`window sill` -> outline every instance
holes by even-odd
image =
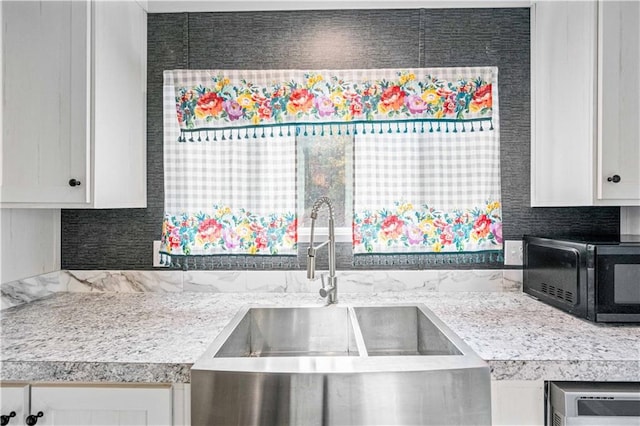
[[[352,243],[352,232],[351,228],[347,227],[336,227],[334,230],[335,238],[336,242],[345,242]],[[316,227],[314,230],[314,242],[321,242],[328,239],[328,227]],[[301,243],[308,243],[310,239],[310,227],[298,228],[298,241]]]

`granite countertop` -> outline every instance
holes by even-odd
[[[2,311],[1,326],[0,380],[11,381],[156,382],[180,383],[190,381],[189,369],[238,310],[244,304],[285,306],[300,305],[322,305],[323,301],[314,293],[183,293],[59,293],[51,297]],[[517,292],[391,292],[368,294],[340,294],[340,303],[371,305],[383,304],[424,303],[490,365],[494,380],[541,380],[640,381],[640,326],[618,326],[594,324],[574,317]]]

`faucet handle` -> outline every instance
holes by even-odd
[[[307,251],[307,279],[311,280],[315,280],[316,259],[315,258],[316,250],[314,247],[310,246]]]
[[[336,293],[336,285],[332,284],[332,280],[333,279],[329,278],[329,283],[328,287],[325,283],[325,275],[327,274],[321,274],[321,277],[322,287],[319,291],[320,296],[324,298]],[[335,298],[334,300],[329,303],[335,303]]]
[[[325,284],[325,276],[326,274],[322,273],[324,274],[320,274],[322,288],[319,290],[319,293],[321,297],[325,298],[329,295],[330,289],[328,290],[326,289]]]

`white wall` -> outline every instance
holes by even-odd
[[[621,207],[621,215],[620,233],[624,235],[640,235],[640,207],[636,206],[630,207]]]
[[[0,209],[1,226],[0,231],[1,246],[0,253],[1,258],[0,269],[0,282],[4,283],[60,270],[60,209]]]

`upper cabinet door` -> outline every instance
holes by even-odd
[[[599,5],[599,16],[598,65],[600,106],[598,116],[598,157],[597,194],[599,200],[620,200],[621,204],[625,204],[624,200],[640,200],[640,2],[634,1],[615,2],[611,1],[602,1]]]
[[[532,106],[531,177],[532,183],[531,202],[532,206],[556,206],[589,205],[593,200],[593,174],[595,167],[594,151],[596,107],[596,41],[597,5],[593,2],[555,1],[536,2],[532,8],[531,48]]]
[[[146,82],[147,14],[136,1],[98,1],[93,4],[93,113],[94,160],[93,165],[94,186],[93,206],[103,208],[146,207]]]
[[[74,1],[1,1],[3,32],[3,132],[2,173],[0,206],[11,208],[146,208],[146,13],[136,1]]]
[[[89,100],[89,52],[88,47],[90,31],[89,4],[85,2],[40,2],[2,1],[2,33],[3,88],[3,134],[2,201],[21,203],[86,203],[89,199]],[[72,178],[81,184],[73,186]]]

